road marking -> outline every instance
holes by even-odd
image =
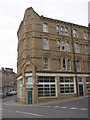
[[[52,106],[41,106],[43,107],[50,108]]]
[[[86,111],[88,109],[84,108],[80,108],[79,110],[85,110]]]
[[[42,115],[31,113],[26,112],[16,111],[18,113],[27,114],[37,116],[42,117],[44,115]]]
[[[52,107],[55,108],[59,108],[59,106],[54,106],[56,107]]]
[[[27,107],[30,106],[28,107],[33,106],[35,105],[33,105],[22,105]]]
[[[65,109],[69,107],[59,107]]]
[[[69,108],[69,109],[74,110],[79,108],[71,107],[73,108]]]

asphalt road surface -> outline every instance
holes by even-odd
[[[4,98],[3,101],[2,114],[3,118],[88,118],[88,97],[84,97],[80,98],[67,100],[63,100],[55,102],[46,103],[34,105],[25,105],[14,102],[16,97],[17,96],[10,96],[12,97]]]

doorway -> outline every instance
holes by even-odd
[[[79,96],[83,96],[84,95],[83,90],[83,84],[79,84]]]
[[[32,90],[27,91],[28,93],[27,92],[28,96],[28,104],[32,104]]]

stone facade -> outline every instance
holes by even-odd
[[[17,77],[16,73],[12,71],[14,70],[10,68],[2,68],[0,71],[0,75],[1,73],[0,77],[0,81],[2,84],[1,88],[2,92],[4,95],[9,94],[9,92],[15,90],[16,91]]]
[[[87,94],[87,88],[89,88],[90,80],[89,76],[90,70],[88,66],[89,66],[90,62],[88,51],[89,45],[89,31],[88,27],[75,24],[63,21],[45,17],[44,16],[40,16],[34,11],[32,7],[26,10],[24,16],[23,20],[20,25],[17,33],[18,39],[18,48],[17,71],[18,76],[17,81],[17,101],[27,104],[33,104],[46,101],[60,99],[72,97],[86,96]],[[28,101],[30,97],[31,101]]]

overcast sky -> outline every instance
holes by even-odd
[[[17,36],[17,31],[20,23],[23,18],[24,14],[24,13],[26,9],[27,8],[32,6],[35,11],[40,15],[44,15],[43,16],[68,22],[70,22],[81,25],[88,26],[88,4],[89,0],[0,0],[0,68],[3,67],[8,67],[13,68],[16,73],[17,69],[17,45],[18,41]]]

